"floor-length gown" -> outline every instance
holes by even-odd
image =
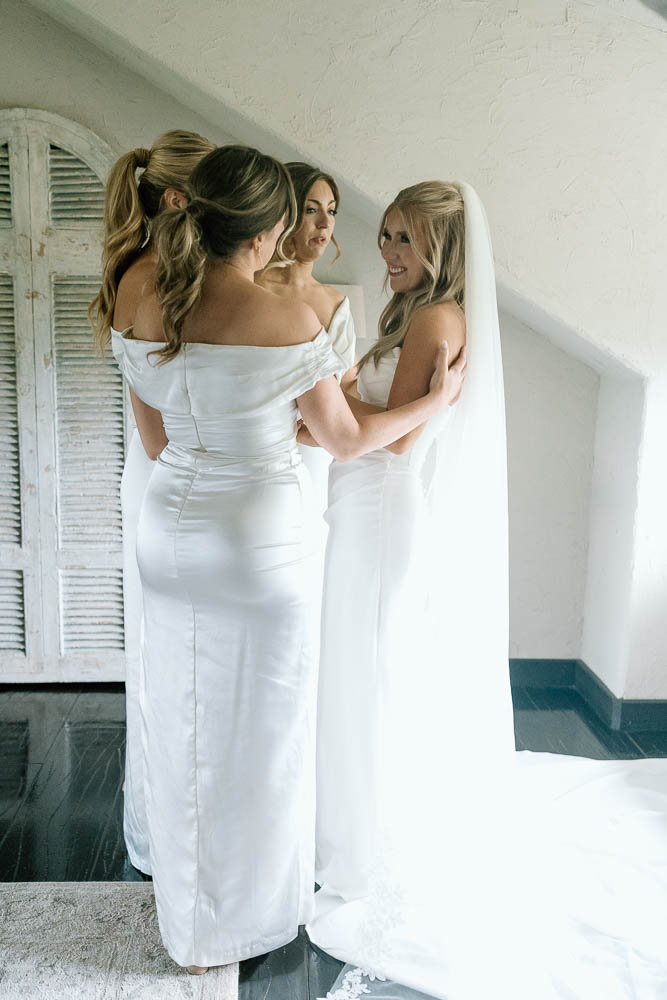
[[[125,844],[131,863],[144,874],[151,874],[146,817],[144,786],[144,757],[141,734],[142,730],[139,701],[140,675],[142,667],[140,643],[143,624],[142,601],[136,554],[136,538],[139,513],[147,485],[155,464],[147,455],[138,432],[135,428],[131,435],[121,482],[121,503],[123,530],[123,575],[126,615],[126,637],[132,647],[126,659],[125,691],[126,695],[126,733],[124,787],[124,812],[123,823]]]
[[[402,456],[382,449],[331,469],[319,687],[317,778],[317,844],[315,913],[307,928],[313,943],[347,964],[329,995],[337,1000],[368,996],[380,1000],[415,1000],[422,995],[450,1000],[659,1000],[667,999],[667,761],[600,761],[512,751],[508,666],[486,675],[483,685],[451,668],[457,657],[447,644],[447,616],[456,596],[435,611],[444,624],[439,645],[428,635],[429,565],[433,526],[429,513],[429,485],[434,448],[447,436],[454,410],[429,423],[414,447]],[[365,401],[385,406],[400,353],[397,349],[360,372],[358,386]],[[501,722],[490,739],[476,725],[476,708],[488,701]],[[452,540],[465,546],[456,522],[448,527]]]
[[[343,366],[323,329],[312,342],[278,348],[187,343],[175,359],[157,366],[156,344],[113,334],[113,351],[128,382],[143,401],[161,411],[169,443],[156,462],[140,511],[137,554],[144,599],[143,671],[140,700],[145,729],[146,803],[149,843],[159,924],[167,952],[181,965],[219,965],[265,953],[293,939],[312,908],[313,834],[306,758],[308,700],[313,653],[310,641],[311,610],[307,585],[312,548],[309,484],[296,444],[296,398],[319,380],[340,373]]]
[[[140,675],[142,668],[140,644],[138,649],[133,648],[126,664],[126,741],[124,805],[124,837],[129,857],[133,865],[146,874],[151,873],[146,816],[144,785],[144,753],[142,743],[142,726],[139,702]],[[126,633],[137,645],[143,626],[142,600],[136,556],[137,527],[142,501],[155,463],[145,453],[138,433],[135,429],[130,437],[121,485],[121,499],[123,531],[124,592],[133,596],[126,606]],[[322,579],[327,527],[323,517],[327,504],[328,475],[331,456],[322,449],[298,445],[302,459],[311,479],[313,506],[315,514],[315,556],[313,560],[313,641],[315,650],[319,649],[319,628]],[[336,310],[327,329],[333,348],[340,357],[346,371],[353,366],[355,357],[355,330],[349,300],[346,296]],[[317,681],[314,672],[313,687]]]

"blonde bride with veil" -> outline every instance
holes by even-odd
[[[456,405],[398,443],[331,469],[327,518],[330,528],[325,579],[318,716],[317,878],[321,886],[307,933],[318,948],[347,963],[328,996],[332,999],[416,1000],[421,996],[452,1000],[657,1000],[667,997],[667,760],[601,761],[515,751],[508,667],[508,576],[506,454],[503,379],[492,250],[484,208],[470,185],[427,182],[401,191],[383,217],[379,240],[394,295],[380,321],[380,338],[358,369],[359,412],[376,412],[404,401],[410,366],[424,364],[424,344],[416,340],[465,329],[468,375]]]

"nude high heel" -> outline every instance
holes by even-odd
[[[186,966],[186,971],[191,975],[201,975],[207,972],[209,967],[202,967],[195,965]]]

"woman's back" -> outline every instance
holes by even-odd
[[[312,340],[322,328],[313,310],[305,303],[281,297],[235,273],[232,267],[224,265],[211,267],[204,281],[198,301],[188,314],[183,325],[183,342],[198,343],[274,347],[292,345]],[[144,300],[136,314],[134,336],[138,339],[164,342],[163,322],[157,298],[152,295]]]

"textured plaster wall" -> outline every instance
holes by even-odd
[[[561,350],[510,315],[500,313],[506,396],[510,531],[510,656],[580,658],[587,567],[591,484],[596,414],[600,379],[597,372]]]
[[[196,131],[217,142],[231,141],[221,128],[174,99],[64,27],[20,0],[0,0],[0,108],[31,107],[59,114],[87,126],[119,154],[139,145],[149,145],[153,139],[166,130],[179,127]]]
[[[255,125],[338,172],[379,207],[404,183],[426,176],[464,177],[480,189],[491,219],[501,276],[562,318],[641,367],[652,368],[656,350],[664,360],[667,350],[660,337],[667,298],[660,261],[667,255],[667,205],[661,195],[667,151],[667,131],[658,127],[667,110],[667,33],[664,21],[634,0],[599,3],[532,0],[372,0],[362,5],[353,0],[296,0],[275,4],[265,0],[202,0],[193,6],[176,1],[37,0],[38,5],[67,20],[169,89],[196,92],[200,102],[222,102]]]

